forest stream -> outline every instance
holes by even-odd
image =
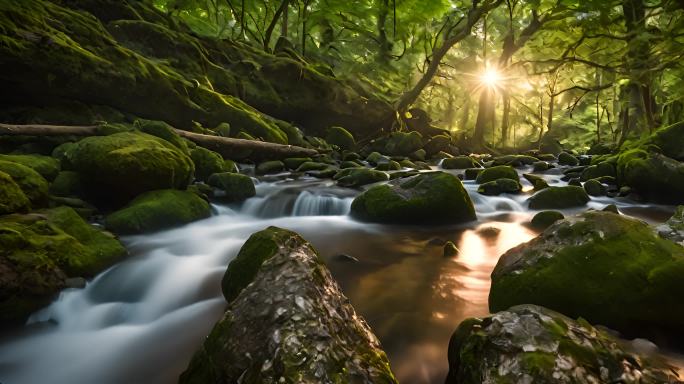
[[[293,180],[282,174],[262,178],[257,185],[257,195],[238,205],[213,205],[213,217],[175,229],[122,239],[133,256],[97,276],[82,289],[67,289],[48,307],[31,316],[28,327],[18,334],[6,335],[0,346],[0,380],[4,383],[133,383],[174,384],[205,336],[222,314],[225,304],[219,286],[226,268],[250,234],[272,225],[296,231],[313,244],[356,309],[368,322],[380,340],[398,380],[403,383],[443,383],[448,369],[446,353],[449,337],[456,325],[467,317],[488,315],[487,297],[490,285],[490,274],[500,255],[507,250],[536,236],[526,225],[535,212],[527,209],[522,195],[485,196],[478,194],[474,181],[463,182],[476,207],[478,221],[458,226],[424,227],[360,223],[347,216],[356,190],[336,187],[331,181],[306,178]],[[587,207],[599,210],[614,203],[621,212],[655,224],[671,216],[672,206],[637,204],[625,198],[592,198]],[[442,245],[452,240],[461,251],[456,257],[444,258]],[[564,185],[559,169],[543,174],[549,185]],[[562,211],[571,215],[584,209],[577,208]],[[523,179],[523,190],[529,190],[533,187]],[[519,170],[520,174],[531,170],[527,167]]]

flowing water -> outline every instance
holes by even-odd
[[[257,184],[257,196],[238,206],[214,206],[215,214],[210,218],[173,230],[123,239],[131,253],[131,257],[97,276],[82,289],[67,289],[48,307],[33,315],[24,329],[5,335],[0,344],[0,382],[4,384],[50,383],[55,384],[174,383],[205,336],[220,317],[226,305],[220,291],[220,281],[226,268],[250,234],[273,225],[297,231],[315,246],[358,312],[365,317],[388,353],[393,369],[401,383],[442,383],[447,371],[446,352],[450,334],[465,317],[488,315],[487,300],[490,283],[489,276],[500,255],[512,247],[533,238],[537,234],[524,225],[534,213],[526,208],[526,195],[490,197],[477,194],[474,181],[464,182],[476,206],[479,221],[460,226],[430,227],[391,226],[356,222],[348,216],[352,199],[359,191],[336,187],[333,182],[310,179],[290,180],[281,175]],[[613,202],[623,212],[652,222],[665,221],[673,207],[635,204],[621,199],[593,198],[588,207],[599,209]],[[443,243],[453,241],[461,251],[456,258],[443,258]],[[543,175],[551,185],[561,183],[559,171]],[[565,211],[570,214],[587,208]]]

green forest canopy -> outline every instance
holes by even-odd
[[[267,51],[283,50],[341,78],[352,76],[365,82],[403,113],[414,106],[427,111],[436,125],[481,145],[486,143],[498,147],[514,147],[539,141],[543,136],[575,146],[588,146],[597,142],[613,144],[683,119],[684,74],[681,57],[684,52],[684,0],[472,0],[153,0],[156,7],[185,21],[197,34],[238,40]]]

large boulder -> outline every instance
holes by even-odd
[[[354,148],[356,144],[354,137],[350,132],[345,129],[341,127],[334,126],[329,128],[325,140],[330,144],[335,145],[344,150],[350,150]]]
[[[500,165],[487,168],[477,175],[476,181],[479,185],[485,183],[499,179],[505,178],[517,181],[519,181],[519,176],[517,172],[513,167],[505,165]]]
[[[421,149],[423,145],[422,140],[422,135],[416,131],[412,131],[410,132],[393,132],[389,137],[384,148],[384,152],[390,155],[407,156],[419,149]]]
[[[372,222],[406,224],[450,224],[471,221],[476,219],[473,203],[461,182],[456,176],[443,172],[429,172],[406,178],[397,179],[383,185],[374,186],[355,198],[351,207],[351,215],[359,220]]]
[[[599,383],[649,384],[680,383],[675,373],[657,354],[642,352],[635,346],[587,323],[581,319],[576,321],[556,312],[534,305],[520,305],[484,318],[471,318],[462,322],[450,339],[448,357],[450,370],[445,384],[518,383],[535,383],[539,384],[572,383],[580,384]]]
[[[389,180],[389,177],[387,173],[381,171],[369,169],[364,167],[355,167],[353,168],[347,168],[340,171],[333,177],[337,182],[338,185],[345,187],[358,187],[369,184]]]
[[[211,175],[215,173],[228,172],[235,172],[235,165],[230,161],[225,160],[217,153],[199,146],[190,151],[190,156],[194,164],[195,170],[195,179],[206,182]]]
[[[32,155],[23,155],[0,155],[0,160],[18,163],[32,169],[38,173],[44,178],[49,181],[54,180],[60,170],[60,161],[50,156]]]
[[[21,189],[8,174],[0,171],[0,215],[8,214],[11,213],[28,211],[30,208],[30,202],[24,193]]]
[[[651,201],[670,204],[684,204],[684,163],[657,153],[649,153],[643,150],[637,149],[622,153],[618,158],[618,179],[621,184],[630,186],[643,197]]]
[[[476,168],[480,166],[475,160],[468,156],[456,156],[456,157],[444,159],[441,163],[441,167],[444,169],[465,169]]]
[[[679,122],[672,125],[657,130],[651,137],[650,142],[651,142],[659,147],[664,155],[679,161],[684,161],[684,141],[684,122]]]
[[[385,354],[366,323],[354,310],[311,245],[294,232],[274,227],[252,234],[229,266],[223,280],[223,292],[229,303],[227,311],[197,352],[180,379],[181,384],[202,383],[396,383]]]
[[[96,136],[81,140],[74,149],[69,152],[70,160],[75,170],[81,175],[81,179],[88,193],[98,200],[117,203],[124,203],[146,191],[173,188],[184,189],[193,178],[194,168],[192,160],[170,142],[148,134],[136,132],[124,132],[106,136]]]
[[[137,197],[125,207],[107,216],[105,222],[106,228],[118,234],[136,234],[160,230],[178,226],[209,217],[212,213],[209,203],[193,192],[174,190],[159,190],[147,192]]]
[[[256,190],[253,181],[249,176],[242,174],[227,172],[213,174],[209,177],[208,182],[209,185],[220,190],[216,195],[216,196],[228,202],[236,202],[241,201],[256,195]]]
[[[660,238],[651,227],[639,220],[609,212],[590,211],[555,223],[536,238],[510,250],[501,257],[492,274],[492,283],[489,299],[490,310],[496,312],[514,305],[526,303],[541,305],[573,317],[583,317],[591,322],[605,325],[632,335],[663,334],[682,335],[684,327],[684,308],[680,304],[684,291],[684,247],[668,240]]]
[[[66,286],[67,277],[92,276],[119,260],[126,255],[126,249],[110,234],[105,233],[85,222],[72,208],[60,207],[54,209],[27,214],[14,214],[0,217],[0,298],[0,324],[22,322],[34,311],[49,303],[59,291]]]
[[[540,210],[541,209],[561,209],[584,206],[590,199],[586,192],[582,187],[576,186],[566,186],[560,187],[550,186],[552,187],[545,188],[536,193],[528,199],[530,209]]]
[[[21,164],[10,161],[0,160],[0,171],[11,177],[14,182],[22,191],[29,200],[33,208],[42,207],[46,205],[48,200],[48,195],[49,185],[45,179],[37,172],[31,168]]]

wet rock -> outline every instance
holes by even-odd
[[[519,193],[522,188],[518,181],[505,178],[503,178],[481,184],[478,188],[478,193],[485,195],[495,196],[504,193]]]
[[[431,138],[425,145],[423,149],[425,150],[427,156],[431,156],[441,151],[444,152],[450,152],[451,138],[446,135],[436,135]]]
[[[558,156],[558,163],[561,165],[572,166],[576,166],[580,163],[578,159],[574,156],[566,152],[561,152]]]
[[[0,160],[0,171],[11,178],[15,185],[19,187],[25,196],[30,202],[33,208],[43,207],[47,205],[49,185],[45,179],[37,172],[31,168],[18,163],[4,160]]]
[[[137,197],[125,207],[107,216],[105,220],[105,228],[119,234],[137,234],[171,228],[209,217],[212,213],[209,203],[193,192],[174,190],[161,190],[147,192]]]
[[[337,181],[338,185],[345,187],[357,187],[377,182],[389,180],[387,173],[362,167],[358,167],[354,168],[350,168],[344,169],[336,173],[336,174],[333,178]]]
[[[106,136],[94,136],[83,139],[71,150],[70,161],[75,169],[80,175],[87,192],[96,199],[107,202],[125,202],[144,192],[161,189],[183,189],[188,185],[194,175],[194,164],[188,156],[168,141],[144,133],[124,132]]]
[[[220,190],[215,196],[229,202],[234,202],[241,201],[256,195],[256,190],[252,179],[246,175],[228,172],[212,174],[208,179],[208,184]]]
[[[233,162],[227,162],[217,153],[201,147],[196,147],[190,151],[190,155],[195,167],[195,179],[206,182],[211,175],[215,173],[228,172],[236,172],[237,170]]]
[[[386,163],[390,161],[390,158],[381,154],[378,152],[372,152],[366,157],[366,161],[370,164],[374,166],[376,166],[382,163]]]
[[[549,163],[545,161],[538,161],[534,163],[533,164],[533,172],[537,172],[539,173],[544,172],[552,168],[553,166]]]
[[[500,165],[502,166],[495,166],[488,168],[484,170],[477,176],[476,181],[479,184],[481,184],[499,179],[505,178],[517,181],[519,181],[519,176],[515,169],[510,166]]]
[[[362,159],[361,154],[360,156],[357,152],[349,151],[343,151],[342,161],[358,161]]]
[[[337,126],[333,126],[328,129],[327,134],[325,138],[328,143],[336,146],[344,150],[350,150],[356,147],[356,143],[354,137],[350,132],[343,128]]]
[[[282,161],[278,160],[271,161],[266,161],[259,164],[257,166],[255,169],[255,173],[258,175],[263,175],[270,174],[279,173],[285,170],[285,165]]]
[[[427,156],[426,152],[425,150],[421,148],[414,152],[409,155],[413,160],[424,161],[426,160]]]
[[[301,172],[318,171],[327,169],[331,165],[321,162],[306,162],[302,164],[296,169],[296,172]]]
[[[458,177],[442,172],[429,172],[410,177],[394,180],[385,185],[374,186],[354,199],[351,208],[351,215],[359,220],[372,222],[406,224],[445,224],[466,222],[476,219],[474,208],[471,200]]]
[[[634,384],[679,383],[678,378],[660,356],[636,351],[627,341],[621,340],[591,325],[582,319],[574,320],[554,311],[534,305],[519,305],[485,318],[468,318],[460,324],[450,339],[448,357],[450,370],[445,384],[518,383],[583,383],[587,384],[602,383],[626,383]]]
[[[608,205],[601,210],[605,212],[610,212],[615,214],[619,214],[619,211],[616,205],[614,204],[610,204]]]
[[[535,157],[530,156],[526,155],[504,155],[506,156],[501,156],[494,158],[494,165],[509,165],[513,167],[520,167],[526,165],[531,165],[540,160]]]
[[[614,165],[608,162],[604,162],[597,165],[593,165],[589,166],[582,171],[580,178],[583,182],[591,179],[595,179],[603,176],[616,177],[616,170]]]
[[[418,167],[415,163],[410,160],[406,159],[399,161],[399,163],[401,166],[403,168],[418,169]]]
[[[684,206],[678,206],[675,211],[672,217],[662,224],[656,227],[656,231],[661,237],[684,245]]]
[[[548,183],[541,177],[535,175],[529,174],[523,174],[523,177],[533,185],[534,191],[538,191],[549,187]]]
[[[544,230],[556,222],[565,218],[565,217],[561,212],[557,211],[543,211],[536,214],[532,219],[530,224],[533,229],[540,230]]]
[[[49,192],[51,195],[64,197],[73,196],[84,196],[84,189],[78,173],[71,171],[61,171],[56,177],[49,188]]]
[[[465,180],[475,180],[484,169],[482,168],[467,168],[469,169],[465,169],[464,176]]]
[[[496,239],[499,235],[501,231],[499,228],[493,227],[484,227],[476,231],[479,236],[488,241],[495,241]]]
[[[454,243],[450,241],[448,241],[444,244],[443,249],[443,256],[446,258],[452,258],[458,255],[460,251]]]
[[[18,212],[25,212],[29,210],[32,205],[24,193],[21,189],[8,174],[0,171],[0,215]]]
[[[552,186],[544,189],[536,193],[528,199],[529,204],[529,208],[537,210],[542,209],[562,209],[583,206],[590,200],[589,197],[583,188],[578,186],[572,186],[556,187]]]
[[[392,132],[386,144],[384,153],[391,155],[398,155],[407,156],[423,147],[422,136],[419,132],[415,131],[409,132]]]
[[[592,179],[587,181],[586,181],[583,186],[588,195],[593,196],[602,196],[606,194],[607,190],[605,186],[601,184],[598,180]]]
[[[628,185],[649,201],[671,204],[684,204],[684,163],[675,160],[657,153],[648,153],[642,150],[628,151],[620,155],[618,159],[618,179],[622,185]]]
[[[354,310],[311,245],[294,232],[274,227],[252,234],[229,266],[223,280],[223,291],[229,303],[227,311],[192,359],[187,369],[180,377],[180,383],[353,383],[396,383],[385,354],[367,324]]]
[[[630,335],[669,335],[671,341],[682,335],[684,327],[684,308],[679,304],[684,294],[684,283],[680,277],[684,267],[684,247],[659,237],[649,225],[633,218],[608,212],[590,211],[555,223],[535,239],[511,249],[500,258],[492,274],[492,283],[489,299],[490,310],[496,312],[518,304],[527,303],[541,305],[573,317],[582,317],[594,323],[605,325]]]
[[[17,324],[25,321],[29,314],[49,303],[59,291],[67,286],[66,280],[70,276],[92,276],[115,263],[127,254],[126,250],[111,234],[103,232],[84,221],[72,208],[61,207],[27,214],[4,215],[0,217],[0,324]]]
[[[475,160],[468,156],[456,156],[456,157],[444,159],[441,164],[441,168],[446,169],[463,169],[476,168],[480,166]]]
[[[376,170],[381,171],[391,171],[400,170],[401,166],[397,161],[391,160],[390,161],[378,164],[375,168]]]
[[[402,170],[404,171],[400,171],[394,172],[390,174],[389,175],[390,180],[392,180],[400,178],[404,178],[416,175],[420,174],[419,173],[419,172],[415,170]]]
[[[85,287],[87,283],[87,282],[84,278],[80,277],[75,277],[71,278],[67,278],[65,281],[65,287],[68,288],[73,288],[80,289]]]
[[[39,174],[48,181],[54,180],[60,170],[60,161],[50,156],[33,155],[0,155],[0,160],[7,161],[20,164],[29,168],[30,168]]]

